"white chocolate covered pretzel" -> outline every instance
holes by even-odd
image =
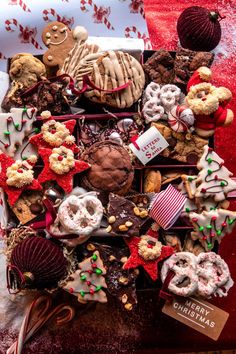
[[[58,210],[57,221],[59,221],[63,227],[69,234],[88,235],[94,230],[98,228],[100,225],[103,214],[103,208],[102,204],[98,198],[92,193],[88,193],[81,196],[72,195],[65,199],[60,206]]]
[[[162,118],[164,114],[164,108],[161,106],[157,104],[156,98],[151,98],[153,99],[148,100],[144,105],[142,112],[145,119],[146,124],[147,124],[154,121],[155,122]]]
[[[196,258],[193,253],[185,252],[179,252],[174,254],[168,259],[164,263],[161,270],[161,278],[163,283],[169,271],[173,271],[175,274],[173,278],[169,281],[168,289],[173,293],[177,295],[187,297],[191,295],[197,291],[198,285],[198,277],[196,271],[196,267],[197,263]]]
[[[230,278],[230,274],[228,266],[224,260],[220,256],[213,252],[207,253],[200,253],[197,257],[197,264],[198,286],[198,294],[203,297],[209,297],[213,295],[217,289],[222,287],[228,282]]]

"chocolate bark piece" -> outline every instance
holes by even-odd
[[[138,270],[133,270],[129,269],[127,270],[123,269],[123,265],[127,260],[129,256],[129,251],[127,247],[117,248],[119,247],[110,246],[102,244],[93,243],[89,243],[86,245],[85,254],[89,254],[97,250],[98,250],[101,258],[106,269],[106,273],[105,278],[107,286],[107,290],[109,294],[119,299],[126,310],[132,310],[134,306],[137,302],[136,291],[136,287],[135,283],[138,275]]]
[[[159,84],[168,84],[173,82],[174,74],[174,59],[168,51],[164,50],[158,50],[149,58],[143,66],[144,70],[144,71],[148,77],[149,81],[153,81]]]
[[[81,159],[91,165],[91,167],[84,175],[81,179],[81,185],[86,189],[106,193],[107,195],[111,192],[121,195],[127,194],[132,184],[134,176],[134,169],[132,165],[130,156],[126,150],[120,145],[111,141],[102,141],[94,144],[82,154]]]
[[[21,223],[23,225],[34,219],[38,216],[44,212],[44,207],[42,202],[43,194],[42,192],[38,191],[26,191],[21,194],[21,195],[17,202],[13,205],[12,210],[18,219]]]
[[[199,67],[204,66],[210,67],[212,63],[214,58],[214,54],[210,52],[199,52],[193,51],[186,49],[180,48],[182,49],[177,50],[176,55],[174,66],[174,70],[175,74],[174,79],[174,83],[178,84],[179,83],[184,84],[188,84],[187,83],[189,79],[192,75]]]
[[[141,227],[146,220],[148,216],[148,211],[143,208],[139,208],[136,204],[129,200],[125,198],[111,193],[109,196],[109,201],[107,213],[108,217],[108,221],[110,225],[108,226],[109,232],[114,233],[119,235],[134,236],[139,236],[140,230]]]

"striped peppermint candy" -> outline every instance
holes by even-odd
[[[162,228],[166,230],[170,228],[175,222],[181,213],[183,209],[186,199],[179,191],[170,184],[167,189],[157,194],[151,206],[149,214]]]

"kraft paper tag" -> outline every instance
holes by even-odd
[[[172,303],[166,302],[162,310],[163,313],[173,318],[203,334],[211,338],[216,341],[219,337],[224,327],[229,316],[228,313],[209,303],[201,299],[197,299],[193,297],[186,298],[180,297],[175,297]]]
[[[158,130],[154,127],[151,127],[138,138],[135,142],[136,143],[131,143],[129,146],[132,151],[137,157],[144,165],[148,163],[150,161],[162,151],[169,145],[168,143]]]

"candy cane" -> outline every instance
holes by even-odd
[[[144,48],[147,49],[152,49],[151,43],[149,38],[147,37],[145,33],[143,35],[140,31],[139,32],[135,26],[125,27],[125,37],[128,38],[136,38],[143,39],[144,43]],[[134,36],[132,34],[133,32]]]
[[[12,29],[11,25],[13,25],[18,28],[21,33],[23,34],[25,30],[25,28],[15,19],[5,20],[5,25],[6,31],[10,32],[14,32],[16,30]],[[33,44],[36,49],[43,49],[35,39],[31,36],[29,38],[31,43]]]
[[[18,338],[16,342],[7,350],[7,354],[22,354],[24,344],[50,319],[53,317],[56,317],[56,324],[61,325],[66,323],[72,320],[74,315],[74,311],[72,307],[68,305],[62,304],[53,309],[52,306],[52,302],[50,296],[42,295],[37,298],[29,305],[26,313],[23,319]]]
[[[86,8],[86,5],[88,5],[92,7],[94,12],[96,13],[98,10],[98,8],[96,4],[94,4],[92,0],[80,0],[81,7],[80,5],[81,11],[86,12],[90,11]],[[102,20],[106,27],[110,30],[114,30],[114,28],[111,24],[106,17],[102,17],[104,18]]]
[[[19,3],[18,0],[9,0],[8,5],[20,5],[20,6],[23,10],[23,11],[27,12],[31,12],[31,11],[27,5],[21,0],[19,0]]]
[[[68,18],[68,20],[65,16],[63,17],[62,17],[59,15],[57,13],[54,9],[50,8],[51,9],[45,9],[43,12],[43,19],[48,22],[51,22],[49,15],[53,16],[56,20],[56,21],[61,22],[68,26],[70,24],[71,26],[74,22],[74,18]],[[68,0],[64,0],[66,1]]]
[[[23,10],[23,11],[27,12],[31,12],[32,11],[28,8],[30,7],[26,7],[28,6],[21,0],[19,0],[19,4],[20,6]]]

